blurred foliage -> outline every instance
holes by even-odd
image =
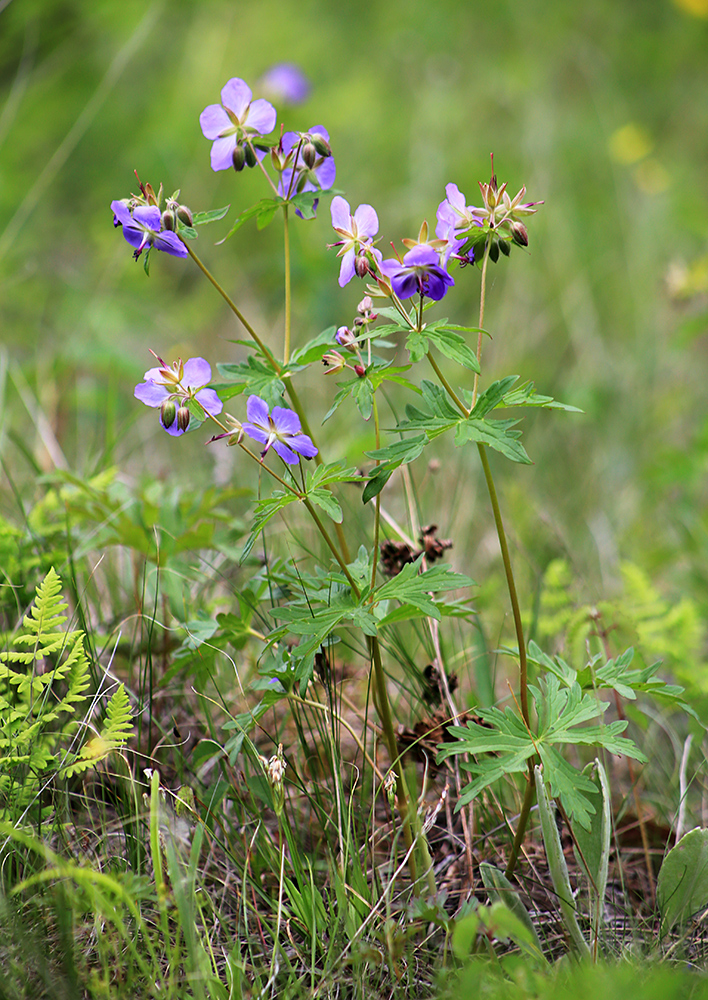
[[[487,180],[492,150],[499,178],[545,204],[533,221],[529,253],[494,268],[486,325],[495,337],[485,349],[484,379],[512,369],[554,397],[582,407],[585,415],[527,417],[524,443],[536,465],[500,476],[506,518],[534,589],[551,559],[568,558],[590,601],[621,590],[621,559],[640,565],[670,595],[689,584],[701,609],[708,605],[705,430],[706,290],[701,274],[708,235],[708,188],[703,167],[708,153],[707,21],[695,3],[596,0],[580,7],[553,0],[493,4],[440,0],[433,18],[423,0],[397,0],[378,6],[310,0],[249,3],[116,0],[12,0],[0,5],[0,316],[4,346],[0,360],[0,451],[8,490],[1,495],[4,547],[18,521],[18,495],[26,510],[44,494],[33,486],[38,473],[59,467],[90,478],[116,464],[169,482],[223,484],[242,474],[231,449],[204,449],[198,433],[176,444],[161,433],[152,413],[137,412],[131,389],[150,365],[149,346],[167,358],[202,353],[213,361],[240,362],[245,357],[233,319],[190,263],[160,258],[148,281],[111,225],[108,203],[136,188],[133,169],[201,211],[231,202],[230,217],[200,237],[200,252],[271,344],[280,341],[282,258],[277,226],[260,233],[247,224],[221,249],[211,245],[262,192],[255,172],[213,174],[197,116],[232,75],[256,84],[264,70],[283,59],[301,65],[313,85],[305,106],[281,110],[285,128],[327,125],[338,168],[337,185],[351,201],[375,204],[385,242],[417,232],[423,214],[432,222],[446,183],[454,180],[474,203],[477,180]],[[316,221],[294,225],[294,337],[298,345],[326,327],[351,321],[361,288],[338,289],[327,207]],[[459,567],[480,579],[498,555],[486,542],[490,521],[476,479],[447,474],[453,449],[441,441],[439,471],[412,470],[421,489],[421,519],[457,529],[454,549]],[[347,412],[332,418],[335,457],[357,462],[373,434]],[[469,269],[454,272],[458,288],[445,304],[453,322],[475,322],[479,281]],[[316,425],[331,403],[332,385],[322,380],[309,391]],[[385,498],[395,517],[406,518],[403,493],[394,483]],[[345,517],[354,536],[361,513],[354,499]],[[494,583],[479,602],[493,604]]]

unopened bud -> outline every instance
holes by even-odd
[[[247,166],[251,168],[255,166],[257,162],[257,158],[254,150],[250,143],[247,143],[244,148],[245,148],[245,158]]]
[[[175,402],[171,399],[167,399],[161,404],[160,411],[160,417],[163,426],[167,429],[173,425],[177,415],[177,408]]]
[[[175,222],[175,214],[173,210],[169,209],[165,209],[162,213],[161,219],[162,229],[169,231],[174,231],[176,227]]]
[[[360,364],[354,365],[354,370],[358,377],[362,378],[366,375],[366,370],[364,366]]]
[[[524,247],[528,246],[528,232],[525,226],[520,221],[513,221],[511,224],[511,229],[513,241],[516,245]]]
[[[238,172],[242,171],[245,165],[246,159],[246,153],[244,147],[240,145],[236,145],[232,153],[232,162],[235,170]]]
[[[184,205],[178,205],[176,212],[178,219],[185,225],[191,227],[193,226],[193,215],[190,209]]]
[[[365,296],[358,305],[357,308],[357,312],[363,315],[372,310],[373,306],[373,302],[370,296]]]
[[[177,411],[177,424],[180,431],[186,431],[189,425],[190,419],[190,412],[187,406],[180,406]]]
[[[318,133],[314,133],[310,135],[310,141],[319,155],[325,157],[330,157],[332,154],[331,148],[328,142],[323,136]]]
[[[508,242],[503,239],[499,239],[499,248],[503,255],[508,257],[510,254],[510,246]]]
[[[355,270],[359,278],[364,278],[370,271],[369,263],[365,255],[361,254],[355,258]]]
[[[284,776],[287,765],[284,759],[283,749],[283,745],[279,743],[276,755],[275,753],[267,762],[264,760],[265,769],[271,787],[273,799],[273,806],[274,810],[278,816],[282,813],[284,805]]]
[[[492,239],[490,243],[489,250],[489,258],[495,263],[499,260],[499,244],[496,239]]]
[[[317,150],[312,142],[307,142],[302,145],[301,154],[302,158],[308,168],[312,169],[315,164],[317,156]]]
[[[354,319],[353,324],[355,328],[359,329],[366,324],[366,320],[360,316],[358,316]]]
[[[393,811],[395,807],[397,782],[397,774],[393,771],[389,771],[389,772],[384,780],[383,784],[391,810]]]

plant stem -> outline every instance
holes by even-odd
[[[447,381],[433,356],[431,351],[428,351],[426,357],[441,383],[452,400],[465,417],[468,417],[470,412],[459,398]]]
[[[514,871],[525,834],[535,794],[535,777],[533,760],[530,760],[527,784],[514,840],[506,870],[506,875],[509,879]]]
[[[284,364],[288,365],[290,354],[291,330],[291,273],[289,227],[289,218],[288,205],[286,202],[283,206],[284,259],[285,283],[284,293],[285,295],[285,323],[283,357]]]
[[[187,243],[185,243],[188,253],[203,273],[221,295],[252,338],[277,373],[281,372],[281,367],[277,362],[272,354],[237,307],[225,290],[214,277],[208,269]]]

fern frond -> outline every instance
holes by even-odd
[[[124,686],[121,683],[107,704],[105,722],[100,732],[86,742],[77,756],[62,769],[62,775],[68,777],[83,772],[107,757],[109,753],[122,748],[132,733],[132,716],[129,699]]]

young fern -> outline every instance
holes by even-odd
[[[14,648],[0,653],[0,817],[9,819],[20,816],[33,803],[45,781],[52,777],[67,777],[88,768],[125,743],[131,729],[131,717],[127,694],[121,684],[109,701],[104,724],[99,732],[77,749],[78,736],[89,697],[90,677],[83,632],[64,629],[67,606],[62,598],[60,578],[52,567],[36,591],[36,599],[13,642]]]

